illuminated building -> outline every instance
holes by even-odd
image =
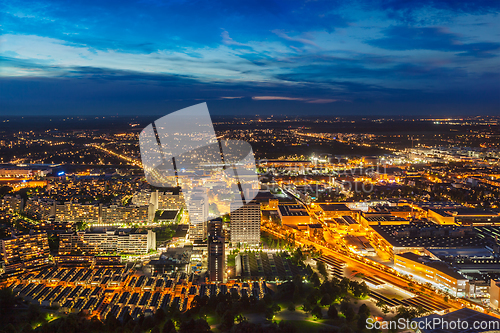
[[[500,280],[496,281],[492,279],[490,282],[490,306],[493,308],[498,310],[500,307]]]
[[[231,234],[230,238],[232,244],[237,244],[239,243],[251,245],[258,245],[260,242],[260,229],[261,219],[260,204],[255,202],[251,202],[234,210],[231,207],[231,214],[230,212],[231,222],[230,221]]]
[[[27,270],[48,264],[48,257],[50,253],[47,235],[45,232],[32,233],[26,234],[14,235],[8,238],[0,240],[0,252],[2,255],[4,263],[4,269],[7,273],[11,272]]]
[[[151,204],[153,205],[154,210],[179,210],[185,207],[184,197],[183,197],[182,193],[178,194],[174,194],[173,192],[162,192],[157,190],[152,192],[148,190],[142,190],[134,193],[134,194],[131,200],[132,204],[139,206],[147,206]]]
[[[3,210],[7,211],[8,213],[21,212],[23,207],[23,200],[19,195],[15,196],[9,195],[5,195],[4,197],[0,199],[0,209]]]
[[[320,214],[322,214],[323,218],[328,219],[339,218],[343,216],[354,216],[354,212],[344,204],[334,204],[320,203],[322,204],[318,204],[318,206],[320,210]]]
[[[142,206],[138,207],[133,205],[126,206],[111,205],[107,207],[101,207],[101,223],[105,225],[122,224],[128,224],[130,225],[140,223],[147,223],[149,215],[149,206]]]
[[[189,214],[190,223],[189,238],[192,240],[203,240],[206,236],[206,222],[208,218],[209,208],[208,198],[207,193],[207,189],[199,187],[194,189],[191,194],[191,197],[189,201],[189,206],[187,207]]]
[[[322,239],[323,235],[323,229],[321,224],[308,224],[307,227],[307,231],[310,237],[313,237]]]
[[[374,231],[370,233],[371,242],[378,249],[387,252],[391,258],[396,254],[407,252],[423,252],[427,248],[453,248],[474,247],[478,248],[484,246],[484,239],[476,236],[471,227],[445,226],[432,223],[416,222],[412,222],[400,224],[381,224],[369,225],[370,229]]]
[[[360,221],[363,226],[367,227],[375,225],[394,225],[409,224],[410,222],[409,220],[399,217],[393,215],[389,213],[381,213],[375,212],[377,213],[364,213],[360,215]]]
[[[214,282],[217,281],[224,281],[225,267],[225,238],[223,232],[222,226],[223,224],[222,219],[216,219],[208,222],[208,232],[207,230],[208,238],[208,270],[210,278],[210,281]]]
[[[27,200],[26,205],[24,209],[24,213],[29,216],[38,220],[46,220],[50,217],[55,215],[55,201],[51,199],[32,197]]]
[[[439,288],[444,290],[457,297],[462,297],[467,295],[468,291],[468,280],[443,261],[438,260],[434,260],[427,256],[420,256],[414,253],[408,252],[406,253],[396,254],[394,257],[394,262],[395,268],[403,270],[415,277],[437,284]]]
[[[278,213],[283,225],[288,224],[310,224],[310,216],[306,209],[301,205],[284,205],[278,205]]]
[[[55,217],[56,221],[69,222],[80,222],[97,223],[99,220],[99,206],[95,205],[86,205],[84,204],[67,202],[63,204],[57,204],[55,207]]]
[[[334,226],[339,233],[346,233],[359,232],[360,228],[360,226],[358,222],[354,220],[351,216],[343,216],[329,221],[328,220],[326,221],[329,226]]]
[[[177,219],[179,212],[178,210],[166,210],[162,212],[161,213],[157,218],[158,223],[174,223]]]
[[[485,225],[500,224],[500,216],[497,212],[486,210],[481,209],[461,208],[455,208],[451,209],[428,209],[428,217],[433,220],[440,224],[450,224],[473,225],[475,226],[480,225]]]
[[[140,231],[136,229],[126,230],[111,231],[97,232],[78,232],[71,234],[60,234],[60,243],[59,254],[62,255],[79,253],[86,254],[111,253],[146,254],[152,249],[156,250],[156,235],[152,230]]]
[[[158,209],[165,210],[179,210],[185,207],[185,202],[182,193],[176,195],[171,192],[158,192]]]

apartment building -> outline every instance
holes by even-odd
[[[234,207],[232,203],[230,216],[231,218],[231,224],[230,222],[231,233],[230,240],[233,245],[239,243],[251,245],[258,245],[260,242],[260,231],[261,219],[260,204],[255,202],[250,202],[243,206],[233,210]]]
[[[141,254],[146,254],[151,250],[156,250],[156,234],[150,230],[126,229],[122,230],[107,230],[100,232],[78,232],[70,234],[60,234],[60,243],[59,254],[63,255],[80,253],[85,254],[114,253]]]
[[[4,210],[9,213],[21,212],[23,208],[23,200],[19,195],[15,196],[9,195],[5,195],[4,197],[0,199],[0,210]]]
[[[47,234],[44,232],[31,232],[28,234],[23,234],[15,235],[0,240],[0,253],[4,262],[4,270],[6,273],[27,270],[48,264],[48,259],[50,252]]]

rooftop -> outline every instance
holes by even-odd
[[[321,204],[319,205],[323,211],[350,211],[350,209],[344,204]]]
[[[300,209],[289,208],[295,206],[281,205],[278,208],[281,215],[284,216],[309,216],[308,212],[301,206],[298,206],[302,208],[299,210]]]
[[[157,218],[160,220],[174,220],[178,213],[178,210],[166,210],[161,213],[161,215]]]
[[[460,228],[455,226],[448,226],[425,223],[412,223],[408,224],[382,225],[372,225],[371,227],[390,244],[395,247],[413,247],[436,248],[465,248],[463,247],[477,248],[484,247],[484,239],[480,238],[474,233],[462,232]],[[450,233],[456,233],[456,237],[450,237]]]
[[[434,260],[427,256],[421,256],[411,252],[405,252],[407,253],[397,254],[396,255],[415,262],[434,268],[447,275],[456,279],[461,279],[465,280],[466,278],[464,277],[445,262],[438,260]]]

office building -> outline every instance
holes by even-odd
[[[230,226],[231,230],[231,242],[233,245],[238,243],[250,245],[258,245],[260,241],[260,231],[261,219],[260,204],[255,202],[251,202],[239,208],[234,210],[232,206],[231,211],[231,222]]]
[[[209,208],[209,204],[208,200],[207,189],[199,187],[194,189],[190,194],[190,199],[188,202],[188,208],[190,223],[189,238],[192,240],[202,240],[206,238],[206,226],[208,218]]]
[[[209,277],[212,282],[225,280],[225,239],[223,231],[223,224],[222,219],[216,219],[208,222],[208,267]]]

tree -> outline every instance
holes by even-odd
[[[322,319],[323,318],[322,311],[320,306],[317,305],[312,309],[311,314],[318,319]]]
[[[364,331],[362,330],[366,328],[366,319],[369,317],[362,313],[358,316],[357,324],[358,332]]]
[[[175,325],[171,319],[170,319],[164,323],[162,330],[162,333],[176,333]]]
[[[232,329],[230,328],[234,325],[234,321],[235,317],[233,312],[232,314],[232,311],[228,310],[224,312],[224,313],[221,320],[221,324],[220,327],[222,331],[226,331]]]
[[[325,294],[322,298],[320,302],[321,305],[326,306],[331,304],[332,302],[331,296],[329,294]]]
[[[13,311],[16,300],[16,299],[11,289],[7,287],[4,287],[0,289],[0,317],[5,315],[5,317]]]
[[[319,272],[324,278],[328,278],[328,273],[326,269],[325,263],[321,261],[317,261],[316,266]]]
[[[311,275],[310,279],[313,284],[315,287],[319,287],[321,283],[321,281],[320,281],[318,276],[316,272],[313,272]]]
[[[351,328],[346,324],[347,325],[342,326],[340,330],[340,333],[351,333],[353,332]]]
[[[76,225],[76,230],[79,231],[83,231],[87,229],[88,228],[88,224],[86,222],[80,221],[78,222],[76,222],[75,227]]]
[[[272,308],[269,307],[265,309],[265,318],[268,320],[272,320],[274,317],[274,310],[273,312]]]
[[[358,314],[366,316],[366,317],[370,316],[370,311],[367,305],[363,303],[358,310]]]
[[[368,287],[364,281],[359,284],[360,293],[360,297],[363,298],[367,297],[369,295],[370,291],[369,287]]]
[[[356,314],[353,308],[349,305],[348,306],[345,312],[343,312],[344,316],[346,317],[346,321],[348,322],[352,322],[355,319],[356,315]]]
[[[182,333],[200,333],[211,332],[210,327],[207,322],[203,319],[192,319],[186,322],[182,322],[180,328],[179,332]]]
[[[381,299],[376,302],[376,306],[382,309],[382,308],[386,306],[386,302],[383,300]]]
[[[333,319],[337,319],[338,317],[338,312],[335,306],[335,305],[331,304],[329,308],[327,314],[329,318]]]
[[[349,302],[347,300],[343,300],[340,304],[340,312],[344,314],[345,314],[345,313],[350,306]]]

